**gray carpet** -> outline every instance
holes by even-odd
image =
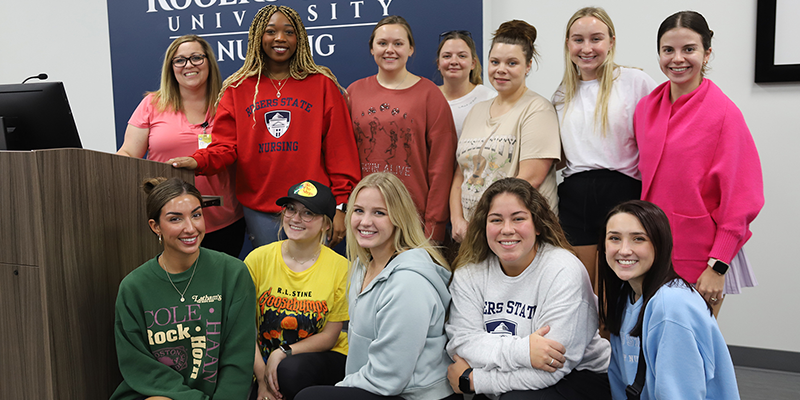
[[[746,367],[735,367],[736,375],[740,393],[741,400],[796,400],[800,399],[800,374],[796,373],[778,371]]]

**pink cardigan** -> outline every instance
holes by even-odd
[[[691,93],[680,97],[674,104],[670,100],[670,81],[665,82],[638,103],[634,117],[634,128],[640,154],[639,168],[642,176],[642,199],[652,202],[661,207],[669,218],[674,240],[673,261],[676,272],[693,284],[707,266],[710,257],[729,263],[751,235],[749,226],[764,204],[762,173],[759,157],[752,137],[740,111],[730,99],[710,80],[704,79],[699,87]]]

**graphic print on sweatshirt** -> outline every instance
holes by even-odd
[[[505,320],[496,320],[485,323],[486,332],[493,334],[504,336],[516,336],[517,330],[517,324],[511,321]]]
[[[277,139],[284,135],[289,128],[291,121],[291,111],[283,110],[278,110],[265,113],[265,120],[266,126],[270,134]]]
[[[265,358],[283,343],[291,345],[301,340],[318,333],[324,328],[329,314],[329,306],[326,300],[315,300],[311,291],[303,291],[287,290],[280,287],[270,287],[267,291],[262,293],[258,300],[258,328],[259,332],[258,343],[260,349]]]
[[[505,336],[518,336],[518,326],[530,326],[537,307],[536,305],[530,305],[517,301],[510,300],[497,302],[489,301],[484,301],[484,307],[483,311],[484,317],[484,326],[487,333]]]
[[[222,294],[198,297],[194,294],[193,299],[197,304],[185,304],[145,311],[145,320],[147,324],[147,338],[151,353],[161,363],[181,372],[191,367],[190,379],[197,379],[201,378],[212,383],[217,381],[219,349],[222,335],[221,315],[222,303]]]
[[[460,138],[456,159],[460,162],[460,166],[465,175],[461,188],[462,192],[462,206],[465,217],[471,218],[477,204],[486,188],[496,181],[504,178],[516,176],[517,172],[517,165],[512,165],[512,161],[517,148],[518,141],[515,136],[506,135],[494,136],[495,132],[493,130],[489,137],[481,138]]]
[[[293,117],[299,118],[296,122],[294,130],[301,129],[297,132],[302,134],[304,124],[302,119],[312,112],[314,105],[306,100],[286,96],[288,97],[258,100],[253,104],[247,106],[244,110],[248,118],[254,118],[258,122],[255,128],[258,136],[263,136],[263,142],[258,143],[258,154],[281,152],[298,152],[301,141],[295,132],[294,138],[290,132]],[[263,116],[258,115],[263,112]],[[281,109],[272,109],[277,107]]]
[[[361,116],[368,120],[368,126],[362,126],[359,120],[354,120],[354,130],[362,164],[362,172],[363,176],[376,172],[389,172],[399,176],[412,176],[411,166],[409,159],[414,138],[417,134],[414,130],[414,120],[406,113],[402,113],[400,109],[385,102],[376,107],[370,107],[366,110],[361,112]]]

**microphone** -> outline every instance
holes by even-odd
[[[45,73],[40,73],[39,75],[26,78],[22,83],[23,84],[27,82],[28,80],[35,79],[44,80],[48,79],[48,75]]]

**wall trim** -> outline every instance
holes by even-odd
[[[775,370],[787,372],[800,373],[800,353],[796,352],[784,351],[728,345],[728,346],[734,366],[750,367],[764,369]]]

